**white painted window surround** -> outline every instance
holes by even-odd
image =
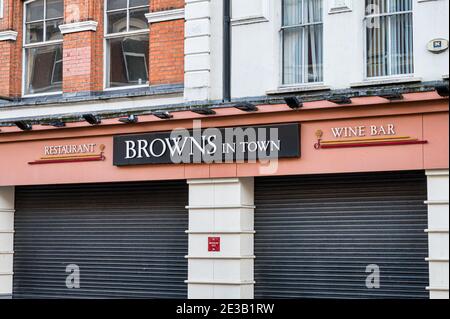
[[[174,20],[184,19],[185,17],[185,11],[184,7],[179,9],[167,10],[147,13],[146,15],[145,15],[148,21],[148,23],[153,23],[169,21]]]
[[[80,21],[82,22],[77,22],[66,24],[60,25],[59,27],[63,35],[65,34],[82,32],[87,31],[91,31],[95,32],[97,30],[98,22],[94,21]]]
[[[17,40],[18,32],[12,30],[9,30],[5,31],[1,31],[0,34],[0,41],[15,41]]]
[[[270,16],[270,0],[248,0],[244,1],[240,0],[232,0],[232,7],[231,26],[238,26],[256,24],[260,23],[269,22]]]
[[[328,0],[330,1],[329,10],[329,14],[341,13],[348,12],[352,11],[352,0]]]
[[[0,0],[0,19],[2,19],[4,14],[4,11],[3,0]]]

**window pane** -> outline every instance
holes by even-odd
[[[322,13],[323,9],[322,8],[323,0],[304,0],[305,5],[304,9],[305,13],[305,20],[307,23],[322,22]]]
[[[149,40],[148,36],[141,36],[137,37],[127,37],[108,40],[109,48],[109,87],[115,87],[148,84],[148,76]]]
[[[323,81],[323,26],[322,22],[323,8],[323,0],[284,0],[284,24],[286,28],[283,31],[283,83],[288,85],[293,84],[317,82]]]
[[[123,9],[127,7],[127,0],[108,0],[107,5],[107,10],[110,10]]]
[[[148,8],[141,8],[143,9],[138,9],[130,10],[130,31],[134,30],[147,29],[148,29],[148,21],[146,17],[145,16],[146,13],[148,13]]]
[[[44,41],[43,34],[44,36],[43,26],[43,22],[39,22],[35,23],[31,23],[26,25],[26,43],[35,43]]]
[[[26,5],[26,21],[29,22],[39,20],[43,20],[44,18],[44,0],[39,0],[30,3]]]
[[[46,41],[58,40],[63,38],[61,33],[59,27],[63,22],[62,18],[58,20],[52,20],[47,22],[46,25]]]
[[[302,24],[304,20],[303,17],[303,0],[284,0],[283,17],[284,18],[283,25],[286,26]]]
[[[53,45],[44,47],[26,49],[26,94],[44,93],[62,91],[62,45]]]
[[[121,11],[117,12],[109,13],[107,14],[108,18],[108,33],[112,33],[125,32],[127,31],[127,12],[125,11]]]
[[[283,39],[284,45],[283,51],[284,53],[284,60],[283,62],[284,66],[284,70],[283,74],[284,84],[293,84],[300,83],[304,82],[303,78],[304,70],[304,53],[303,42],[304,34],[303,29],[299,28],[295,29],[289,29],[284,31]]]
[[[412,0],[366,0],[367,14],[392,13],[412,10]]]
[[[366,34],[367,77],[378,77],[405,74],[410,74],[414,72],[413,49],[413,38],[412,17],[411,13],[401,13],[396,15],[376,17],[377,21],[367,21]],[[401,3],[407,7],[410,3],[410,0],[405,0]]]
[[[306,63],[307,71],[305,82],[319,82],[323,81],[323,55],[322,51],[323,35],[323,29],[322,25],[316,25],[314,26],[310,26],[305,29],[306,42],[307,50],[306,55],[307,59]]]
[[[64,7],[63,0],[47,0],[46,15],[46,19],[63,18],[64,14]]]
[[[134,7],[139,6],[149,5],[149,0],[130,0],[130,7]]]
[[[413,50],[412,45],[413,41],[412,18],[411,14],[401,14],[389,18],[390,28],[389,26],[391,40],[390,47],[391,60],[390,73],[394,75],[403,74],[408,74],[413,73]]]

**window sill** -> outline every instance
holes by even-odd
[[[354,88],[361,87],[375,86],[382,85],[394,84],[405,83],[413,83],[422,82],[422,78],[418,77],[415,77],[409,76],[407,77],[391,77],[372,79],[365,80],[361,82],[352,83],[351,82],[350,87]]]
[[[142,85],[132,85],[128,86],[114,87],[108,87],[104,88],[104,91],[121,91],[132,90],[137,89],[148,88],[151,86],[148,84],[144,84]]]
[[[32,94],[25,94],[21,97],[25,99],[30,98],[41,97],[54,96],[61,95],[64,93],[61,91],[57,91],[59,92],[40,93]]]
[[[291,86],[281,86],[278,88],[274,90],[270,90],[265,93],[268,95],[284,94],[289,93],[305,92],[312,91],[319,91],[330,90],[330,87],[325,85],[322,83],[319,83],[315,84],[303,84]]]

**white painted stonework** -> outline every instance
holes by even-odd
[[[10,298],[12,295],[13,271],[13,255],[14,223],[14,187],[0,187],[0,298]]]
[[[59,28],[62,34],[67,34],[81,32],[90,31],[94,32],[97,30],[98,22],[94,21],[81,21],[83,22],[78,22],[67,24],[60,25]]]
[[[184,97],[186,101],[190,101],[209,100],[211,96],[210,94],[211,80],[211,65],[210,61],[211,47],[211,9],[209,0],[186,0],[185,4],[185,90]]]
[[[430,286],[428,287],[431,299],[449,299],[449,170],[431,170],[427,171],[428,185],[428,228],[426,231],[429,236],[429,258],[428,258],[430,270]]]
[[[328,11],[330,14],[339,13],[349,12],[352,11],[352,0],[328,0],[329,4],[329,11]]]
[[[282,24],[282,10],[281,1],[268,1],[267,9],[261,14],[265,0],[239,1],[235,0],[233,10],[234,25],[232,29],[232,97],[237,98],[263,96],[269,93],[275,93],[282,92],[284,88],[282,84],[282,42],[280,29]],[[324,80],[319,84],[326,88],[335,89],[347,89],[353,85],[366,86],[378,84],[365,78],[364,40],[365,36],[364,20],[365,14],[365,5],[363,0],[324,0],[323,16],[324,28]],[[430,40],[438,38],[449,39],[449,0],[423,1],[413,0],[414,38],[414,74],[406,77],[393,76],[395,82],[426,81],[441,81],[443,75],[449,74],[449,50],[439,54],[433,54],[426,49]],[[308,84],[297,86],[299,92],[316,88]],[[218,20],[212,20],[212,29],[223,22]],[[264,17],[265,23],[258,23],[257,16]],[[212,73],[214,68],[222,66],[214,60]],[[389,77],[383,79],[383,84],[391,82]],[[220,38],[213,37],[212,42],[219,42]],[[295,92],[295,87],[290,87],[291,91]]]
[[[147,19],[149,24],[153,23],[169,21],[183,19],[185,18],[185,10],[186,9],[183,8],[179,9],[169,10],[153,12],[148,13],[145,15]]]
[[[17,40],[18,32],[12,30],[9,30],[5,31],[1,31],[0,34],[0,41],[15,41]]]
[[[232,0],[232,12],[231,25],[235,26],[259,23],[269,22],[269,16],[270,0],[248,0],[244,1],[238,0]]]
[[[189,233],[188,278],[188,299],[252,299],[254,295],[254,249],[253,245],[254,239],[254,178],[233,178],[228,179],[188,180],[189,188]],[[212,252],[208,251],[208,237],[221,237],[221,252]]]

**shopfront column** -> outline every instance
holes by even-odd
[[[428,188],[428,228],[426,231],[429,235],[429,257],[430,283],[429,290],[431,299],[449,299],[449,170],[427,170]]]
[[[14,187],[0,187],[0,299],[5,298],[12,298],[13,269],[13,250],[14,228]]]
[[[254,293],[254,178],[232,178],[226,179],[189,180],[189,230],[188,281],[188,295],[190,299],[253,299]]]

